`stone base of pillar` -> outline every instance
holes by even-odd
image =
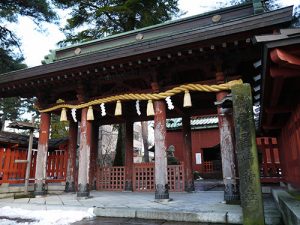
[[[169,193],[168,188],[169,190],[168,184],[165,185],[159,184],[156,185],[155,196],[155,200],[169,200]]]
[[[46,195],[47,193],[46,184],[44,183],[35,183],[34,186],[34,195],[37,196]]]
[[[75,183],[73,182],[66,182],[65,188],[65,192],[75,192]]]
[[[126,180],[125,183],[125,191],[127,191],[132,192],[133,190],[132,181],[128,180]]]
[[[225,185],[224,194],[224,201],[229,204],[232,203],[236,203],[240,201],[240,196],[239,189],[238,185],[231,184],[227,184]]]
[[[187,192],[191,192],[195,191],[194,181],[185,181],[185,191]]]
[[[83,184],[78,184],[78,188],[77,197],[89,197],[90,193],[89,184],[81,185]]]

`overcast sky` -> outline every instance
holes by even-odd
[[[25,57],[25,63],[30,67],[40,65],[42,60],[44,56],[48,54],[50,49],[57,49],[56,43],[64,38],[63,33],[59,31],[59,26],[50,24],[44,24],[43,27],[45,30],[45,32],[38,32],[35,24],[28,18],[20,18],[19,24],[9,26],[16,32],[17,36],[21,39],[22,45],[22,50]],[[220,2],[224,2],[224,0],[179,0],[179,8],[186,13],[184,17],[190,16],[217,9]],[[282,4],[286,6],[294,4],[299,4],[300,0],[281,0]],[[62,21],[65,21],[67,15],[63,15],[62,12]]]

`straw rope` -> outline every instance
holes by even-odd
[[[173,96],[180,93],[187,91],[211,92],[217,92],[221,91],[230,90],[232,86],[243,83],[241,79],[237,80],[234,80],[226,83],[215,85],[190,84],[182,85],[160,93],[135,94],[125,94],[112,96],[98,99],[90,101],[85,103],[79,104],[69,104],[63,103],[44,109],[39,109],[40,112],[48,112],[63,108],[76,109],[80,109],[99,104],[113,102],[118,101],[141,100],[157,100],[164,99],[169,96]]]

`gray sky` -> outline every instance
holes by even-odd
[[[40,65],[42,60],[44,56],[48,54],[50,49],[57,49],[56,43],[61,40],[64,39],[64,35],[59,31],[59,27],[55,25],[49,24],[44,24],[43,27],[46,31],[42,33],[37,31],[37,28],[33,22],[28,18],[20,18],[19,24],[13,24],[8,27],[16,31],[17,36],[21,39],[22,45],[22,50],[25,57],[25,63],[30,67]],[[216,9],[220,2],[225,2],[225,0],[179,0],[179,8],[186,13],[184,16],[185,17],[198,14]],[[283,6],[295,4],[299,4],[300,0],[280,0]],[[66,15],[62,19],[64,22]],[[63,15],[64,13],[60,13]]]

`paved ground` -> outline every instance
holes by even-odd
[[[94,191],[90,193],[92,197],[87,199],[84,198],[78,199],[75,194],[69,193],[58,195],[50,195],[42,197],[15,199],[11,198],[5,199],[0,199],[0,207],[7,206],[15,207],[34,210],[49,210],[53,209],[64,210],[86,210],[94,206],[94,212],[97,216],[110,217],[139,218],[140,219],[158,219],[172,221],[199,222],[206,223],[210,222],[219,223],[242,224],[242,211],[240,205],[227,205],[222,203],[223,195],[223,191],[211,191],[188,193],[170,193],[170,196],[173,200],[169,202],[154,202],[154,193],[128,192],[98,192]],[[266,223],[274,225],[281,224],[280,219],[280,214],[276,207],[274,202],[270,196],[265,196],[264,202],[265,206]]]

